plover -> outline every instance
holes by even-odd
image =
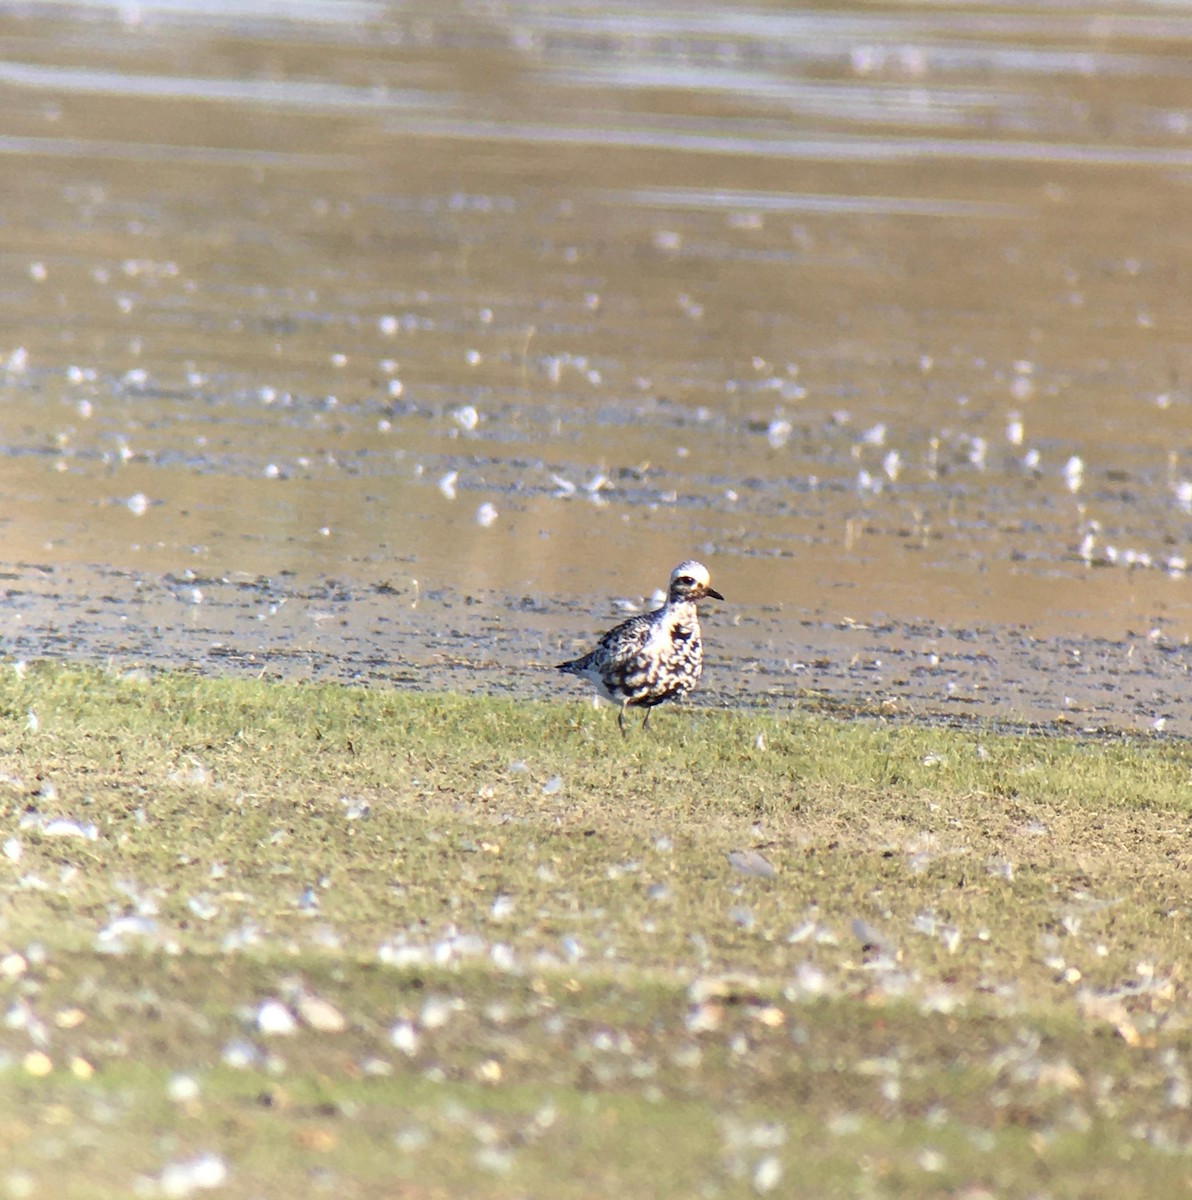
[[[701,676],[703,655],[697,604],[704,596],[722,600],[723,596],[710,586],[709,570],[698,561],[686,560],[675,567],[670,576],[666,602],[657,610],[633,617],[604,634],[591,652],[577,659],[559,664],[557,669],[591,681],[600,696],[618,706],[618,724],[624,736],[624,710],[631,705],[646,708],[643,729],[647,727],[652,707],[667,700],[680,698],[695,688]]]

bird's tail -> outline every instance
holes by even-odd
[[[562,672],[578,675],[582,675],[588,664],[587,656],[578,659],[567,661],[556,665],[556,669]]]

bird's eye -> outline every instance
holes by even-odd
[[[694,585],[694,579],[689,576],[681,576],[677,581],[678,583],[686,586],[690,586]]]

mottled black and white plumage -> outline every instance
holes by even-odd
[[[604,634],[590,654],[558,665],[559,670],[591,681],[600,696],[619,706],[618,723],[624,735],[624,709],[631,705],[647,709],[642,728],[647,727],[652,707],[664,701],[680,698],[695,688],[701,676],[703,654],[698,612],[698,600],[708,596],[723,601],[723,596],[711,587],[708,568],[690,559],[677,565],[671,573],[666,602],[657,610],[633,617]]]

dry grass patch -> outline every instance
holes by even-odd
[[[2,795],[0,1092],[14,1118],[0,1133],[11,1154],[10,1187],[63,1195],[187,1194],[211,1183],[230,1196],[331,1189],[341,1194],[726,1195],[811,1188],[824,1196],[1097,1195],[1117,1186],[1175,1195],[1192,1175],[1192,1082],[1187,1075],[1190,749],[1178,742],[1091,741],[700,712],[660,712],[649,734],[620,739],[612,715],[572,706],[38,666],[0,680]]]

